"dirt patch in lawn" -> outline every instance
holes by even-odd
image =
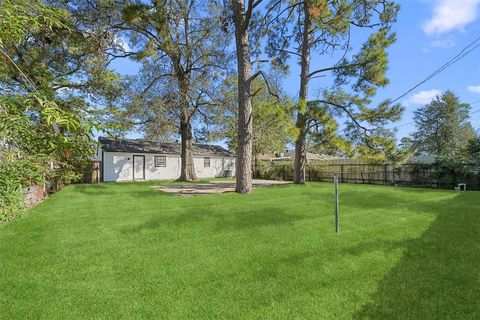
[[[198,195],[213,194],[229,192],[235,192],[235,181],[214,181],[209,183],[190,184],[180,185],[158,186],[153,186],[152,188],[163,191],[168,193],[177,194],[184,196],[193,195]],[[262,187],[275,185],[286,184],[291,183],[286,181],[266,180],[252,180],[253,187]]]

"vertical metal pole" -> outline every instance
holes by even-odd
[[[338,193],[338,177],[336,176],[334,176],[335,194],[335,224],[336,232],[338,235],[340,231],[339,224],[339,212]]]

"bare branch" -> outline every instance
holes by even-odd
[[[359,24],[353,21],[350,21],[350,25],[351,24],[357,27],[362,28],[374,28],[378,26],[380,26],[383,24],[381,23],[377,23],[366,25]]]
[[[314,100],[317,102],[329,105],[343,110],[353,122],[357,128],[359,128],[365,132],[366,133],[370,132],[373,130],[366,127],[359,123],[355,116],[347,107],[331,101],[323,100]]]
[[[263,28],[264,26],[267,27],[274,21],[278,19],[279,17],[283,15],[283,13],[289,10],[292,10],[299,6],[304,4],[304,2],[298,2],[286,7],[285,9],[284,9],[277,15],[273,18],[270,21],[266,22],[268,15],[276,6],[282,2],[283,1],[279,1],[273,5],[267,12],[264,16],[264,18],[260,27]]]
[[[150,90],[153,85],[162,78],[165,77],[173,77],[176,75],[169,73],[165,73],[157,76],[153,79],[152,80],[144,89],[142,93],[143,96],[149,90]]]
[[[270,95],[274,96],[277,100],[281,100],[278,94],[274,91],[272,89],[269,82],[267,77],[264,72],[260,70],[261,71],[258,71],[254,74],[248,79],[248,86],[250,89],[251,85],[251,84],[259,75],[260,77],[261,75],[265,82]]]
[[[355,64],[350,64],[334,66],[320,69],[314,71],[309,74],[309,78],[310,78],[319,73],[321,73],[329,71],[345,69],[353,67],[359,66],[361,65],[357,63]]]
[[[251,62],[252,66],[253,65],[257,63],[266,63],[270,61],[265,59],[259,59],[261,60],[256,60]]]

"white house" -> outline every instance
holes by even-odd
[[[181,156],[181,145],[178,143],[164,143],[139,139],[116,139],[99,137],[98,158],[101,163],[101,168],[103,181],[122,181],[145,180],[175,179],[180,176]],[[235,159],[232,153],[220,146],[203,144],[193,144],[194,167],[198,178],[229,177],[234,176],[235,164]]]

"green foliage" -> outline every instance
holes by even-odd
[[[287,142],[291,140],[296,134],[294,126],[291,121],[293,106],[289,100],[281,101],[271,95],[265,83],[257,78],[252,85],[252,92],[256,92],[252,99],[253,117],[253,132],[252,147],[253,157],[255,158],[260,154],[283,150]],[[209,140],[213,140],[226,139],[230,149],[235,151],[237,144],[237,129],[238,115],[237,100],[235,84],[237,79],[233,77],[225,82],[221,90],[221,98],[217,99],[221,102],[214,112],[214,116],[211,121],[212,125],[207,135]]]
[[[420,108],[414,112],[414,118],[416,129],[412,136],[418,147],[418,151],[429,153],[439,158],[459,158],[463,149],[466,148],[469,140],[474,138],[475,134],[469,120],[470,105],[466,104],[460,102],[458,97],[451,91],[447,91],[440,96],[438,96],[430,103]]]
[[[93,151],[93,145],[92,134],[93,124],[79,114],[68,108],[60,107],[56,103],[35,94],[28,98],[8,97],[0,97],[0,193],[2,197],[0,204],[0,219],[10,219],[16,216],[23,207],[23,189],[32,184],[42,183],[49,179],[55,178],[68,182],[78,179],[78,168],[85,163]]]
[[[17,217],[25,207],[24,200],[24,188],[25,188],[33,184],[39,184],[44,182],[45,174],[48,170],[48,166],[43,159],[35,159],[29,158],[19,159],[14,156],[7,156],[6,154],[2,154],[0,158],[0,223],[4,221],[13,219]]]
[[[220,30],[216,20],[211,11],[214,3],[201,3],[194,0],[186,1],[136,1],[122,4],[117,2],[112,10],[121,14],[118,22],[122,27],[115,31],[118,36],[122,36],[132,47],[129,56],[142,65],[138,75],[129,77],[122,88],[124,95],[119,103],[113,104],[106,109],[108,121],[115,124],[119,135],[134,129],[148,137],[160,140],[172,140],[178,137],[181,122],[189,122],[184,127],[189,127],[195,124],[201,124],[204,118],[208,118],[217,87],[225,73],[224,69],[228,63],[227,55],[228,37]],[[102,19],[108,19],[108,14]]]
[[[96,22],[87,21],[88,17],[81,16],[80,11],[83,6],[79,3],[69,5],[62,1],[50,1],[46,3],[38,0],[30,1],[20,0],[1,2],[0,6],[6,6],[0,10],[0,15],[4,14],[9,16],[4,20],[0,19],[3,26],[0,36],[0,44],[1,48],[0,59],[6,63],[0,63],[0,88],[6,94],[16,94],[27,95],[36,91],[48,99],[62,100],[72,108],[77,108],[94,113],[95,106],[105,106],[118,95],[119,77],[116,73],[107,69],[107,65],[110,61],[109,49],[114,41],[110,33],[105,30],[105,26],[99,26]],[[10,33],[16,34],[15,38],[10,37]]]
[[[261,179],[276,180],[291,181],[293,178],[293,161],[265,161],[261,160],[263,161],[258,161],[255,165],[254,178]]]
[[[16,97],[0,97],[0,140],[9,148],[19,153],[44,155],[65,163],[74,162],[90,154],[92,150],[92,143],[91,138],[95,124],[83,114],[64,106],[60,106],[55,102],[48,100],[37,94],[23,99]]]
[[[309,66],[303,71],[302,92],[307,92],[300,100],[309,99],[308,90],[309,82],[318,77],[328,77],[333,80],[329,84],[324,81],[319,91],[319,98],[310,101],[306,104],[301,101],[297,104],[298,116],[297,124],[299,133],[298,139],[308,139],[310,144],[321,146],[323,150],[333,149],[344,154],[357,154],[373,159],[386,159],[394,148],[393,134],[386,129],[386,124],[399,119],[404,109],[398,104],[393,105],[388,100],[380,102],[376,107],[371,104],[378,88],[385,87],[389,82],[386,76],[388,65],[387,49],[395,42],[395,34],[391,28],[396,19],[400,7],[393,1],[354,1],[337,0],[333,1],[315,0],[313,1],[269,1],[268,6],[268,13],[264,20],[268,21],[265,32],[268,36],[267,53],[272,57],[274,67],[286,72],[291,52],[296,53],[301,61],[309,60],[311,55],[321,56],[323,61],[331,65],[311,71]],[[366,34],[366,38],[358,51],[352,51],[351,36],[359,37]],[[334,60],[330,57],[338,54],[342,58]],[[340,122],[346,122],[341,127]]]
[[[480,165],[480,136],[478,136],[474,138],[470,140],[469,140],[465,150],[467,161],[469,161]]]
[[[47,36],[59,28],[67,28],[65,21],[67,17],[67,12],[57,8],[49,6],[39,0],[4,0],[0,2],[0,47],[7,47],[16,45],[26,37],[29,33],[41,32]]]
[[[462,162],[463,159],[455,158],[440,158],[436,163],[429,165],[433,177],[437,180],[440,187],[452,189],[459,183],[466,183],[468,188],[471,190],[479,190],[480,171],[478,164]]]
[[[0,195],[0,220],[10,219],[16,216],[23,207],[23,189],[32,184],[43,183],[47,180],[56,179],[68,182],[78,179],[79,175],[78,170],[94,152],[93,130],[99,128],[96,120],[92,117],[87,100],[94,101],[100,96],[109,99],[111,84],[117,80],[116,75],[104,69],[99,59],[97,42],[82,31],[84,26],[59,5],[54,5],[40,1],[11,1],[7,0],[0,3],[0,59],[7,63],[0,63],[0,88],[2,92],[0,99]]]

